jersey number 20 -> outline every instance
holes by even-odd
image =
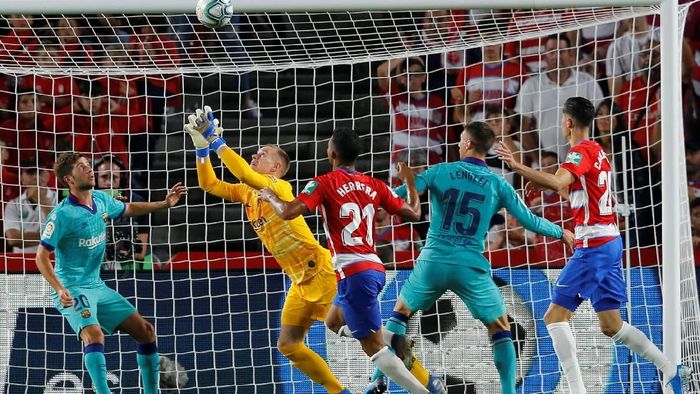
[[[343,204],[340,209],[340,218],[351,218],[351,222],[342,229],[342,240],[344,245],[349,246],[358,246],[363,244],[363,238],[351,235],[359,228],[363,219],[366,221],[367,232],[365,240],[367,245],[372,246],[374,239],[374,233],[373,229],[375,210],[374,205],[370,204],[361,209],[358,204],[350,202]]]

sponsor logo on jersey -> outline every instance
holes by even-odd
[[[309,181],[303,190],[302,193],[304,193],[308,195],[311,195],[318,185],[318,182],[316,181]]]
[[[54,222],[48,222],[45,227],[44,231],[42,235],[43,238],[50,238],[52,235],[55,229],[55,225]]]
[[[581,161],[582,157],[582,154],[577,152],[571,152],[567,155],[565,163],[572,163],[575,165],[579,165]]]
[[[257,231],[261,230],[264,225],[267,221],[265,217],[260,217],[260,218],[253,220],[250,221],[251,224],[254,230]]]
[[[92,238],[83,238],[79,239],[78,246],[81,247],[87,247],[88,249],[92,249],[98,246],[104,242],[106,238],[106,233],[102,232],[100,235],[91,237]]]

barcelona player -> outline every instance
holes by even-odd
[[[162,202],[134,202],[124,203],[101,191],[94,190],[95,178],[92,167],[80,153],[64,153],[56,160],[55,171],[58,180],[68,186],[70,194],[51,211],[42,232],[36,258],[37,267],[51,286],[54,304],[84,344],[84,363],[98,394],[110,394],[104,351],[105,333],[110,334],[118,330],[127,333],[137,341],[137,361],[145,394],[154,394],[158,392],[159,376],[159,358],[154,327],[140,315],[132,304],[102,281],[99,274],[106,247],[106,221],[122,216],[129,217],[142,215],[174,206],[186,192],[186,188],[179,183],[172,187]],[[55,271],[50,261],[50,252],[55,252]]]
[[[249,163],[227,146],[221,135],[222,131],[210,108],[205,106],[204,111],[198,110],[195,115],[191,115],[185,129],[190,135],[196,148],[196,163],[199,185],[206,192],[227,200],[244,204],[247,217],[266,249],[271,253],[290,279],[292,284],[285,300],[281,316],[281,327],[277,345],[279,351],[291,361],[293,365],[332,394],[349,393],[334,375],[323,358],[305,345],[304,340],[309,329],[314,321],[325,319],[337,290],[335,275],[332,268],[330,252],[319,244],[302,217],[287,222],[275,214],[270,204],[258,198],[258,191],[268,186],[283,199],[289,201],[293,200],[292,185],[283,179],[289,167],[289,156],[280,148],[271,144],[261,147]],[[233,184],[217,179],[209,157],[210,150],[215,151],[229,170],[241,182]]]

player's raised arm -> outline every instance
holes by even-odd
[[[500,200],[502,205],[527,229],[542,235],[562,240],[569,248],[573,249],[574,243],[574,235],[570,231],[565,229],[552,223],[546,219],[533,214],[530,210],[519,197],[511,185],[505,182],[502,183]]]
[[[559,192],[567,189],[575,180],[572,174],[561,167],[554,175],[540,171],[535,170],[515,160],[511,150],[502,144],[498,144],[495,150],[500,155],[500,159],[506,163],[512,170],[530,181],[544,188]]]
[[[204,111],[198,109],[195,114],[188,116],[188,123],[185,127],[186,131],[190,134],[197,149],[198,163],[204,158],[208,158],[210,148],[214,150],[221,159],[229,171],[238,179],[243,183],[256,189],[261,189],[271,185],[273,180],[269,175],[260,173],[256,171],[238,154],[229,147],[227,145],[222,135],[223,131],[209,106],[204,106]],[[282,172],[286,172],[286,168],[284,168]],[[285,162],[279,165],[284,166]]]
[[[156,202],[131,202],[127,203],[123,213],[124,216],[129,217],[138,216],[148,214],[158,210],[172,207],[177,204],[182,196],[186,194],[187,190],[179,181],[169,191],[164,200]]]
[[[416,186],[415,175],[412,169],[405,163],[398,163],[398,178],[402,180],[405,186],[405,191],[407,196],[403,205],[396,213],[397,215],[406,220],[413,221],[418,221],[421,217],[421,209],[419,195]]]

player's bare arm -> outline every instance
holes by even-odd
[[[397,213],[401,217],[406,220],[413,221],[418,221],[421,217],[421,211],[419,195],[415,185],[415,175],[413,169],[409,167],[406,163],[398,163],[398,178],[402,180],[406,184],[407,200]]]
[[[276,214],[285,220],[291,220],[308,211],[307,206],[301,201],[295,198],[293,201],[289,202],[282,201],[271,188],[265,188],[259,191],[259,199],[265,201],[269,202]]]
[[[559,192],[568,188],[575,180],[572,174],[565,169],[559,168],[554,175],[535,170],[515,160],[513,153],[503,144],[499,144],[495,150],[499,154],[499,158],[511,168],[515,172],[532,182],[544,188]]]
[[[58,294],[60,303],[65,307],[70,307],[73,303],[73,298],[68,289],[66,289],[56,275],[52,263],[51,265],[50,256],[51,252],[42,245],[39,245],[36,255],[36,265],[42,275],[56,292]]]
[[[176,205],[179,201],[181,197],[187,193],[187,189],[180,181],[171,188],[166,196],[162,201],[154,202],[131,202],[126,204],[126,208],[124,212],[124,216],[129,217],[144,215],[154,212],[158,210],[170,208]]]

